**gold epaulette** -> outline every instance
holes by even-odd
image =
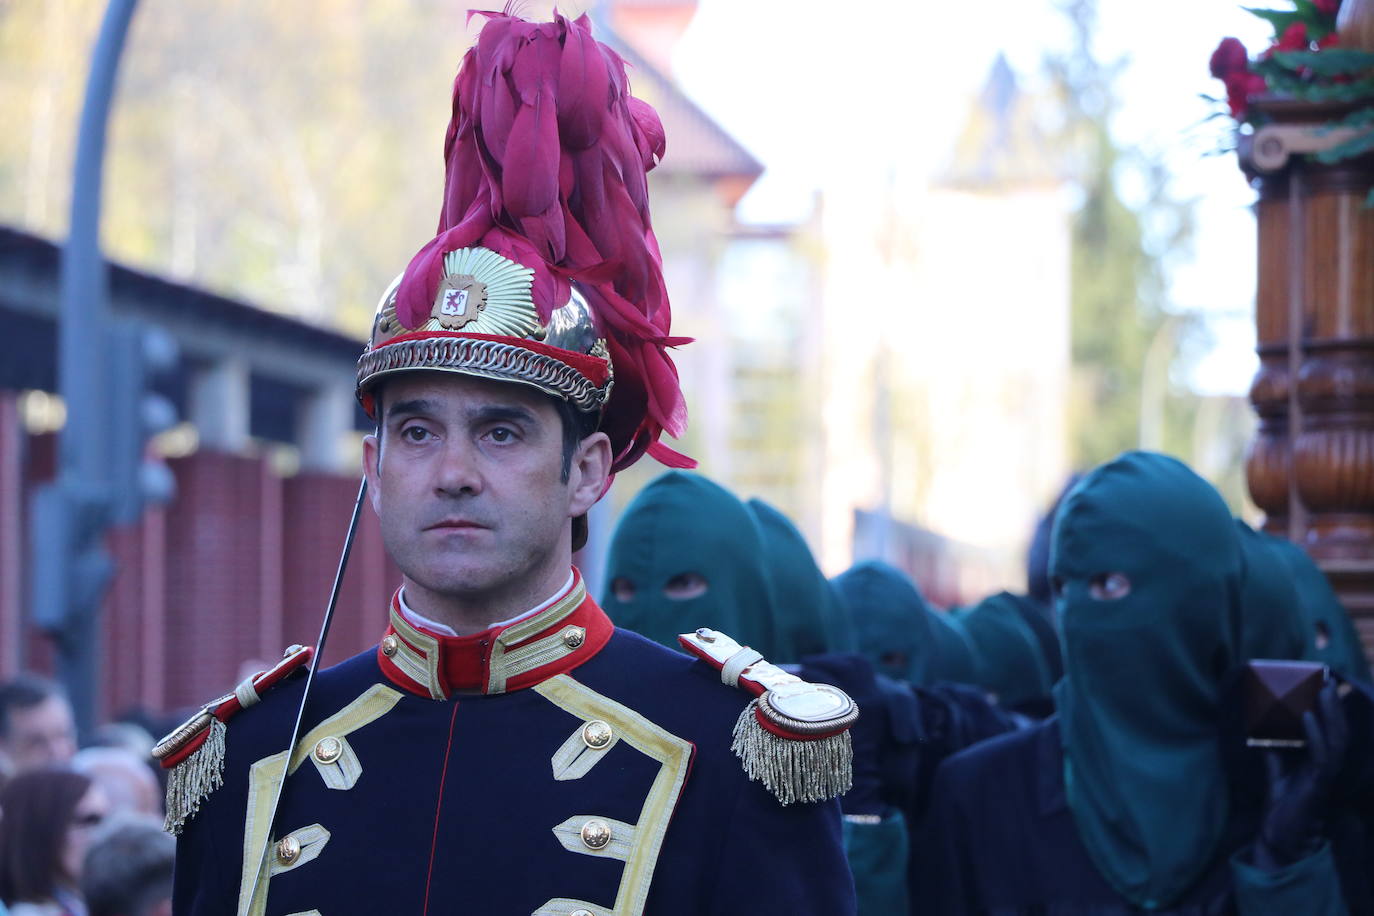
[[[688,652],[720,671],[723,684],[748,691],[755,697],[741,714],[734,728],[732,747],[750,778],[761,782],[783,804],[822,801],[842,795],[852,786],[852,750],[849,728],[858,718],[859,708],[845,692],[827,684],[812,684],[764,660],[761,654],[718,631],[704,628],[679,636],[679,642]]]
[[[304,668],[313,658],[313,648],[293,644],[276,666],[247,678],[231,692],[206,704],[194,715],[171,732],[154,746],[152,755],[168,773],[165,830],[178,836],[185,823],[198,811],[201,804],[222,783],[225,752],[226,722],[243,709],[256,704],[265,692]]]

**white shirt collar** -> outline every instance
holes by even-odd
[[[412,625],[438,635],[457,636],[457,632],[447,625],[424,616],[412,609],[407,603],[403,587],[398,596],[399,609],[402,615]],[[563,586],[550,597],[533,608],[502,621],[491,624],[491,627],[504,627],[533,616],[548,608],[568,594],[572,588],[575,580],[574,573],[570,570],[568,577]]]

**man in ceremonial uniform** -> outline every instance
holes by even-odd
[[[679,433],[685,414],[671,361],[668,305],[647,206],[645,174],[663,152],[663,133],[653,109],[628,95],[623,62],[592,38],[586,19],[535,23],[498,13],[491,17],[459,70],[445,155],[448,171],[440,229],[383,298],[358,377],[359,396],[379,426],[366,445],[366,481],[388,551],[405,574],[376,647],[308,679],[300,678],[313,650],[294,646],[276,668],[249,679],[163,741],[156,752],[170,773],[168,826],[179,834],[174,910],[179,914],[477,913],[582,916],[614,914],[851,913],[854,905],[834,798],[849,786],[848,733],[858,711],[843,692],[790,676],[717,630],[684,634],[685,657],[614,626],[587,593],[570,558],[611,475],[646,453],[676,466],[689,463],[658,442],[660,432]],[[293,722],[303,704],[299,739],[289,748]]]

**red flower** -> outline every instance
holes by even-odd
[[[1262,76],[1248,72],[1233,72],[1225,81],[1229,106],[1232,115],[1237,121],[1244,120],[1248,106],[1250,96],[1261,93],[1268,87]]]
[[[1282,52],[1308,50],[1309,44],[1305,23],[1297,22],[1288,26],[1271,50]]]
[[[1318,12],[1326,16],[1334,18],[1338,13],[1341,4],[1341,0],[1314,0],[1314,4]]]
[[[1333,32],[1316,42],[1317,49],[1321,49],[1337,45],[1339,44],[1339,35]]]
[[[1210,58],[1210,71],[1212,76],[1224,80],[1232,73],[1247,70],[1249,62],[1247,51],[1242,43],[1234,37],[1227,37],[1222,40]]]

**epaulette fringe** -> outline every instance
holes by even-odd
[[[175,836],[180,834],[185,823],[198,812],[201,804],[212,792],[223,784],[226,726],[218,718],[211,716],[208,735],[204,743],[185,760],[172,768],[168,775],[164,829]]]
[[[259,672],[240,683],[233,692],[211,702],[157,743],[151,754],[168,772],[164,829],[175,836],[180,835],[187,822],[197,814],[205,800],[217,789],[223,785],[227,734],[226,722],[241,710],[260,702],[262,694],[304,668],[313,659],[314,649],[295,644],[286,650],[281,661],[269,670]]]
[[[784,805],[825,801],[847,793],[852,785],[852,741],[848,730],[857,719],[859,708],[845,692],[827,684],[811,684],[763,659],[761,654],[714,630],[704,628],[678,638],[684,648],[719,671],[724,684],[751,692],[755,697],[741,713],[733,729],[731,749],[741,761],[747,777],[762,784]]]

